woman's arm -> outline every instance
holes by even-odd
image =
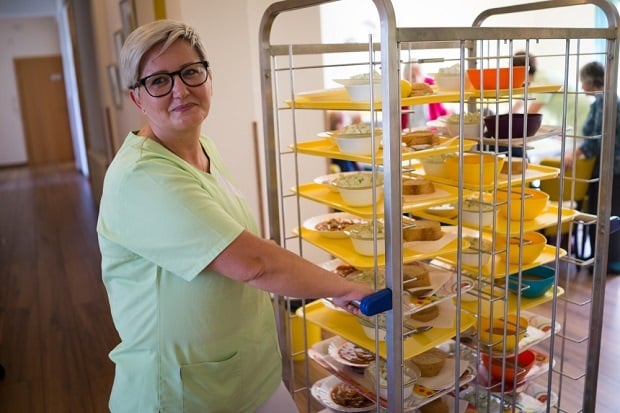
[[[207,269],[212,270],[238,281],[245,282],[258,288],[272,293],[300,298],[309,298],[332,297],[337,305],[344,307],[353,300],[360,300],[374,291],[369,285],[348,281],[337,274],[324,269],[272,242],[256,236],[247,231],[243,231],[219,256],[208,265]]]

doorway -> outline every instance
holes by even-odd
[[[14,59],[14,64],[21,112],[29,166],[69,162],[75,160],[67,107],[62,61],[59,55],[50,56],[19,58]]]

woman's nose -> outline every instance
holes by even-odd
[[[173,85],[172,92],[173,96],[178,97],[185,96],[188,92],[188,87],[181,79],[180,74],[175,74],[173,78]]]

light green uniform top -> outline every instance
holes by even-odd
[[[97,229],[102,257],[103,280],[108,294],[113,319],[122,341],[109,355],[116,367],[110,403],[110,411],[131,413],[150,412],[254,412],[276,389],[281,381],[281,363],[272,305],[268,293],[205,269],[244,229],[257,233],[257,227],[245,202],[231,184],[216,148],[210,139],[201,136],[201,144],[210,158],[211,174],[201,172],[156,142],[130,133],[106,173]]]

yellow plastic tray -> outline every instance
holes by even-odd
[[[366,163],[372,163],[373,159],[371,155],[362,155],[346,154],[341,152],[336,144],[330,139],[321,139],[317,140],[300,142],[295,145],[290,145],[291,149],[295,150],[299,153],[337,159],[341,159]],[[402,160],[404,161],[448,153],[452,153],[459,150],[459,141],[444,137],[440,137],[440,141],[439,145],[431,148],[417,151],[406,148],[402,150]],[[466,139],[464,145],[464,150],[467,151],[471,150],[478,143],[473,140]],[[375,164],[383,164],[383,150],[381,149],[375,154]],[[453,142],[442,147],[442,143],[450,141]]]
[[[508,180],[508,175],[504,174],[498,174],[497,186],[493,182],[488,184],[478,185],[467,183],[463,184],[464,188],[474,190],[491,190],[498,188],[506,187],[510,185],[519,185],[524,181],[528,183],[538,180],[551,179],[555,178],[559,175],[560,169],[543,165],[531,164],[527,168],[523,174],[513,174],[510,183]],[[438,177],[430,175],[426,175],[422,167],[411,172],[411,175],[421,177],[440,183],[447,185],[457,186],[458,182],[454,180],[442,177]]]
[[[499,298],[503,296],[503,290],[493,296],[492,300],[489,295],[479,300],[469,301],[462,301],[461,309],[482,317],[491,318],[491,308],[493,311],[493,318],[495,319],[504,317],[504,300]],[[525,310],[538,306],[553,299],[554,290],[551,288],[546,293],[539,297],[533,298],[520,297],[520,305],[518,305],[519,297],[514,293],[510,291],[508,297],[507,313],[512,314],[516,313],[518,308]],[[558,286],[558,296],[564,295],[564,289]],[[488,286],[482,289],[487,294],[491,292]],[[478,305],[480,300],[480,308]]]
[[[326,185],[317,183],[310,183],[291,188],[292,193],[297,193],[302,197],[327,205],[335,209],[369,219],[373,217],[373,206],[351,206],[345,203],[340,194]],[[435,183],[436,193],[413,196],[403,196],[403,211],[404,213],[438,204],[453,202],[457,199],[458,195],[457,188]],[[376,211],[378,215],[383,215],[383,200],[379,200],[376,205]]]
[[[362,255],[355,252],[352,242],[350,238],[338,239],[324,237],[318,233],[301,228],[297,228],[292,231],[299,235],[308,242],[326,251],[335,257],[339,258],[354,267],[360,269],[369,269],[374,268],[375,262],[375,257]],[[455,239],[437,251],[428,251],[423,252],[410,249],[411,248],[403,247],[403,262],[408,263],[425,259],[433,258],[438,255],[441,255],[458,250],[458,241]],[[376,257],[378,266],[385,266],[385,255],[380,255]],[[466,240],[462,244],[467,247]]]
[[[370,102],[360,102],[351,100],[345,88],[330,89],[301,93],[295,96],[294,100],[285,100],[285,104],[289,107],[294,107],[298,109],[346,110],[371,110]],[[460,97],[459,91],[438,91],[434,94],[430,95],[402,98],[401,101],[401,106],[408,106],[440,102],[450,102],[459,101]],[[382,103],[378,101],[374,103],[374,110],[381,109]],[[466,93],[466,98],[469,97]]]
[[[354,315],[327,307],[322,301],[315,301],[297,309],[296,314],[302,318],[305,311],[306,320],[330,332],[371,351],[375,352],[375,342],[366,335],[357,319]],[[403,359],[409,359],[454,337],[456,333],[456,327],[452,328],[434,328],[424,333],[414,334],[406,338],[403,342]],[[464,331],[475,325],[475,318],[467,312],[461,312],[461,321],[460,330]],[[379,356],[387,358],[387,343],[382,340],[379,344]]]
[[[356,102],[351,100],[345,88],[328,89],[301,93],[295,96],[293,100],[285,100],[285,104],[290,108],[294,107],[298,109],[344,110],[363,110],[367,111],[371,109],[370,102]],[[459,102],[461,98],[460,91],[456,90],[437,90],[434,94],[430,95],[402,98],[401,101],[401,106],[408,106],[432,103]],[[482,92],[477,90],[469,90],[464,93],[463,100],[467,100],[470,98],[495,98],[509,95],[510,90],[500,90],[499,92],[493,89]],[[528,94],[537,93],[551,92],[558,91],[562,85],[551,84],[545,85],[531,85],[528,89]],[[518,98],[525,93],[525,88],[512,88],[513,98]],[[374,103],[373,108],[379,111],[382,107],[382,103],[379,101]]]
[[[555,261],[556,247],[549,245],[545,245],[543,251],[535,261],[529,264],[523,264],[521,267],[517,264],[511,264],[506,273],[506,267],[505,262],[500,257],[501,254],[496,254],[487,265],[479,269],[478,267],[470,267],[463,265],[462,269],[474,274],[479,274],[483,277],[497,279],[505,278],[507,275],[517,273],[520,268],[523,270],[536,267],[551,262]],[[457,259],[457,252],[449,252],[449,253],[439,255],[438,259],[446,261],[456,267]],[[559,256],[562,257],[566,255],[566,251],[563,249],[559,249]]]
[[[498,212],[495,227],[487,226],[480,228],[464,224],[463,225],[471,228],[489,232],[495,231],[497,234],[515,236],[519,235],[522,228],[524,232],[535,231],[556,225],[558,217],[558,209],[557,204],[550,203],[534,220],[524,220],[522,226],[520,221],[509,220]],[[425,208],[424,210],[412,211],[415,216],[427,219],[439,221],[451,225],[458,225],[458,218],[448,218],[427,212]],[[581,213],[576,210],[562,207],[560,220],[562,223],[571,221],[575,217]]]

